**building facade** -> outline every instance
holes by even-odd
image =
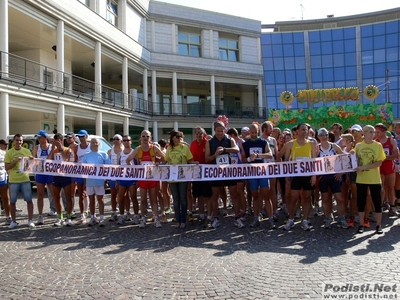
[[[392,103],[394,117],[399,119],[400,115],[399,95],[400,63],[399,55],[400,51],[400,8],[353,16],[302,21],[278,22],[273,25],[263,25],[263,31],[261,41],[267,107],[271,109],[283,109],[287,107],[280,101],[281,92],[290,91],[294,94],[301,90],[318,89],[327,89],[347,87],[357,87],[362,91],[367,85],[373,85],[379,88],[379,95],[373,102],[377,104]],[[295,100],[291,103],[290,108],[297,109],[316,108],[336,104],[341,105],[345,102],[328,103],[324,102],[314,103],[301,103]],[[359,103],[372,103],[362,93]],[[273,32],[264,32],[269,29]]]
[[[60,132],[75,131],[86,129],[91,133],[111,138],[115,133],[130,134],[136,141],[142,128],[151,129],[155,140],[166,137],[172,128],[179,129],[190,135],[197,124],[210,130],[212,123],[218,115],[226,114],[232,127],[248,126],[252,121],[262,122],[266,117],[266,111],[263,93],[263,68],[261,60],[261,23],[258,21],[154,1],[140,0],[101,0],[37,1],[5,0],[0,3],[0,49],[1,53],[0,100],[2,105],[0,133],[2,137],[17,133],[33,133],[43,129]]]

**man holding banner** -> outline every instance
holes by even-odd
[[[303,218],[302,226],[303,230],[310,230],[310,227],[308,223],[308,218],[311,208],[311,192],[313,191],[316,181],[316,175],[295,177],[291,178],[288,176],[286,180],[290,182],[291,190],[291,196],[288,202],[289,219],[284,228],[286,230],[291,230],[294,226],[294,217],[297,205],[300,199],[300,192],[303,190],[301,201],[304,219]],[[285,161],[305,161],[316,157],[316,141],[308,139],[308,128],[307,124],[300,124],[297,128],[297,138],[287,143],[285,154]]]

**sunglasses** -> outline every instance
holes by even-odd
[[[329,135],[325,134],[321,134],[318,136],[323,137],[327,137]]]
[[[183,138],[183,136],[179,135],[174,136],[177,138]]]
[[[120,141],[120,139],[116,138],[112,139],[115,141]]]
[[[352,129],[351,133],[357,133],[361,131],[353,130]]]
[[[128,142],[132,140],[129,139],[123,139],[123,142]]]
[[[147,135],[143,135],[140,137],[145,138],[149,138],[151,136]]]
[[[196,135],[202,135],[204,133],[202,132],[195,132]]]

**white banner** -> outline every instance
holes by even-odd
[[[26,173],[61,176],[96,179],[119,180],[140,180],[173,181],[232,180],[265,177],[269,178],[320,175],[351,172],[357,167],[357,161],[354,154],[342,154],[327,157],[296,161],[269,163],[245,164],[217,165],[204,164],[176,165],[135,165],[129,166],[107,165],[99,165],[79,163],[61,162],[36,158],[32,159],[28,158],[23,158],[21,165],[20,171]]]

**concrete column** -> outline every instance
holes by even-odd
[[[178,121],[174,121],[174,128],[175,130],[179,130],[179,122]]]
[[[178,109],[178,101],[177,80],[177,72],[173,72],[172,83],[172,114],[178,114],[179,110]]]
[[[153,19],[151,22],[151,49],[154,53],[156,45],[155,40],[155,22]]]
[[[124,119],[123,126],[123,134],[125,135],[129,135],[129,117],[125,117]]]
[[[65,105],[63,104],[59,104],[57,112],[57,131],[58,133],[65,134]]]
[[[153,134],[152,132],[153,140],[154,142],[158,142],[159,138],[158,137],[158,123],[157,121],[153,121]]]
[[[214,115],[215,115],[216,111],[216,107],[215,90],[215,76],[213,75],[211,75],[210,82],[211,100],[211,114]]]
[[[259,80],[258,83],[258,101],[259,113],[259,117],[262,117],[263,115],[263,110],[265,106],[263,102],[262,84],[262,80]]]
[[[144,128],[144,130],[149,130],[149,121],[145,121]]]
[[[214,45],[213,41],[214,43],[213,36],[213,31],[211,28],[209,31],[210,38],[209,36],[210,45],[209,52],[209,57],[213,59],[214,57]]]
[[[0,44],[1,58],[0,74],[1,78],[8,77],[8,57],[9,47],[8,49],[9,42],[9,38],[8,29],[9,31],[8,22],[8,0],[0,1]],[[0,95],[0,102],[1,106],[0,113],[0,138],[6,138],[9,133],[9,94],[2,92]]]
[[[97,112],[96,121],[96,135],[103,136],[102,127],[102,112],[98,111],[100,112]]]
[[[58,20],[57,29],[57,43],[56,47],[57,61],[56,59],[58,73],[57,74],[57,86],[62,90],[64,89],[64,69],[65,71],[64,62],[65,53],[64,48],[64,21],[62,20]]]
[[[95,100],[101,102],[102,100],[102,91],[101,84],[102,86],[101,71],[101,44],[100,42],[96,42],[95,49],[95,96]]]
[[[177,54],[177,50],[176,35],[176,26],[175,24],[171,24],[171,38],[172,52],[173,54]]]
[[[157,102],[157,85],[156,72],[154,69],[152,72],[152,106],[153,112],[154,114],[158,114],[160,111],[159,105]]]
[[[122,104],[124,108],[125,108],[129,107],[128,96],[129,92],[128,87],[128,79],[129,81],[128,74],[128,58],[126,57],[123,58],[122,67],[122,89],[123,95],[122,99],[123,103]]]
[[[127,0],[119,0],[118,5],[118,10],[119,14],[118,19],[119,20],[118,25],[122,32],[126,33],[127,29]]]
[[[0,109],[0,138],[5,139],[9,134],[9,94],[1,91],[0,96],[0,101],[2,109]]]

